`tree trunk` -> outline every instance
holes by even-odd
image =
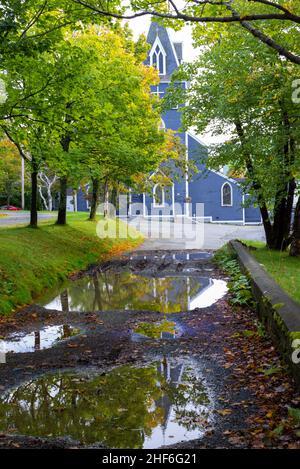
[[[273,231],[273,249],[281,250],[285,250],[290,243],[291,220],[294,197],[296,186],[295,180],[292,175],[292,167],[294,163],[295,151],[295,142],[291,135],[290,121],[288,113],[283,102],[281,102],[282,116],[282,123],[285,139],[282,151],[283,159],[282,172],[283,186],[278,188],[275,200]]]
[[[299,196],[295,210],[292,237],[290,249],[290,256],[300,256],[300,198]]]
[[[100,182],[98,178],[92,178],[92,197],[90,213],[89,220],[90,220],[94,221],[96,218],[97,209],[99,201],[100,189]]]
[[[266,202],[263,195],[263,189],[259,181],[256,177],[254,168],[251,157],[246,151],[245,158],[247,170],[254,190],[256,195],[261,214],[266,237],[267,246],[271,249],[284,250],[288,247],[290,237],[291,217],[294,194],[296,186],[294,178],[291,177],[290,171],[290,167],[293,157],[293,143],[289,137],[289,125],[288,116],[284,115],[285,119],[284,122],[287,138],[283,151],[285,156],[285,164],[283,170],[283,177],[290,178],[283,186],[277,190],[274,207],[274,220],[272,224],[270,219]],[[245,144],[245,136],[243,127],[240,121],[236,121],[235,126],[243,148]]]
[[[66,313],[69,312],[69,298],[68,291],[66,288],[60,295],[60,299],[62,307],[62,311]]]
[[[104,190],[104,217],[105,219],[108,215],[109,203],[109,190],[108,181],[105,181]]]
[[[40,197],[44,206],[45,210],[48,210],[48,203],[45,197],[44,196],[42,189],[42,188],[39,184],[38,188]]]
[[[30,218],[30,226],[35,228],[37,227],[38,219],[37,209],[38,189],[38,170],[37,166],[34,161],[33,159],[32,161],[31,182],[31,197]]]
[[[286,198],[284,193],[286,188],[283,190],[279,190],[276,195],[275,199],[274,210],[274,216],[272,234],[272,238],[269,248],[277,250],[284,250],[286,228],[285,224],[286,218]]]
[[[296,178],[291,178],[289,182],[289,186],[288,191],[286,206],[287,206],[286,213],[286,222],[285,220],[286,228],[286,234],[287,244],[286,248],[290,243],[291,228],[292,220],[292,213],[295,194],[295,193],[297,186],[295,179]]]
[[[67,189],[67,175],[60,177],[60,196],[58,214],[56,225],[66,225],[66,221]],[[60,141],[61,146],[64,152],[68,154],[70,146],[71,137],[68,131],[62,137]],[[68,124],[71,122],[71,118],[67,111],[65,118],[65,122]],[[67,110],[71,108],[71,102],[66,105]]]
[[[51,189],[52,185],[49,185],[47,188],[47,192],[48,206],[48,210],[51,211],[52,211],[53,206],[52,195]]]
[[[66,225],[66,215],[67,187],[67,178],[68,177],[64,176],[60,178],[60,196],[58,214],[56,225]]]

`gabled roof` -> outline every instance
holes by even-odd
[[[226,175],[220,171],[214,170],[216,169],[207,168],[207,170],[212,172],[223,178],[231,183],[238,185],[240,185],[240,183],[238,179],[230,177]],[[204,142],[200,140],[200,138],[196,136],[192,133],[189,131],[188,130],[187,134],[189,137],[193,139],[202,146],[202,147],[207,149],[208,147]]]
[[[147,60],[145,61],[146,65],[150,65],[150,55],[153,45],[159,40],[166,54],[166,74],[161,78],[165,79],[169,79],[174,70],[178,68],[180,61],[182,57],[179,58],[176,51],[174,43],[171,41],[169,33],[165,27],[155,22],[152,22],[147,36],[147,41],[151,46]],[[182,51],[177,42],[177,48],[178,52]]]
[[[181,42],[174,42],[174,46],[177,56],[180,65],[181,61],[182,63],[183,57],[183,43]]]

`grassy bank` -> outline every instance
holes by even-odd
[[[96,234],[96,223],[88,221],[86,212],[68,215],[68,226],[62,227],[54,225],[52,220],[45,223],[38,229],[32,229],[27,227],[9,228],[0,230],[0,314],[6,314],[18,307],[30,303],[47,289],[52,288],[72,273],[86,268],[91,264],[134,247],[142,241],[141,237],[136,238],[118,239],[107,238],[99,239]],[[114,221],[109,221],[110,229],[115,226]]]
[[[287,252],[274,251],[269,249],[262,242],[246,241],[242,241],[249,246],[257,248],[251,252],[258,262],[263,265],[266,270],[283,289],[296,301],[300,303],[300,259],[298,258],[290,257]]]

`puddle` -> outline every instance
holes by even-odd
[[[196,308],[203,308],[211,306],[223,297],[224,297],[228,290],[227,283],[223,280],[213,279],[209,279],[210,281],[208,286],[204,289],[203,289],[196,295],[192,298],[189,304],[190,309],[192,310]]]
[[[0,349],[6,353],[12,352],[17,353],[21,353],[32,352],[44,349],[50,348],[59,341],[76,335],[81,331],[68,325],[59,325],[57,326],[46,326],[40,330],[27,333],[22,333],[18,332],[10,334],[6,339],[0,341]]]
[[[116,368],[107,374],[60,373],[48,374],[27,382],[3,395],[0,399],[0,431],[18,434],[45,437],[63,437],[68,436],[85,444],[101,443],[110,448],[157,448],[161,446],[203,437],[205,433],[212,423],[213,400],[204,380],[194,363],[182,361],[171,361],[165,359],[142,368],[126,366]]]
[[[159,311],[163,313],[172,313],[191,310],[195,308],[203,308],[211,305],[227,293],[226,282],[205,277],[179,276],[156,278],[133,274],[129,272],[103,272],[93,276],[86,276],[72,282],[60,294],[39,303],[46,308],[67,312],[72,311],[82,312],[86,311],[111,310],[138,310]]]
[[[142,322],[134,329],[133,334],[133,340],[138,339],[139,337],[143,338],[144,337],[154,339],[176,339],[179,335],[179,331],[177,326],[175,322],[165,320],[160,322],[154,323]]]

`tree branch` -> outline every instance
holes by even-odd
[[[174,1],[171,3],[176,14],[168,13],[163,13],[156,10],[143,10],[139,12],[128,14],[116,13],[108,10],[104,10],[88,3],[84,0],[71,0],[74,2],[102,15],[112,17],[118,19],[132,19],[148,15],[166,19],[177,20],[181,20],[189,22],[202,22],[239,23],[243,21],[277,20],[286,21],[293,21],[300,24],[300,16],[291,13],[287,11],[281,14],[277,13],[272,13],[252,14],[240,16],[241,15],[233,16],[209,16],[205,17],[199,16],[192,16],[181,12],[178,8],[174,9]],[[202,2],[194,0],[194,3],[200,5],[210,4],[213,5],[218,5],[226,7],[230,4],[228,1],[224,2],[216,2],[207,0],[203,0]]]
[[[44,11],[46,7],[48,0],[45,0],[45,1],[41,7],[36,13],[32,19],[30,20],[28,24],[23,31],[20,37],[21,40],[24,36],[25,36],[27,32],[38,20]]]
[[[252,35],[271,48],[275,50],[278,54],[287,58],[291,62],[300,65],[300,56],[296,55],[289,51],[284,47],[279,44],[270,37],[266,35],[260,30],[253,27],[249,22],[245,21],[241,21],[240,23],[243,28],[249,31]],[[232,16],[239,17],[239,14],[230,6],[232,5],[227,4],[227,9],[232,12]]]
[[[268,36],[260,30],[252,26],[250,23],[256,21],[269,20],[289,21],[300,25],[300,16],[292,13],[285,7],[276,3],[271,0],[247,0],[251,2],[259,3],[264,5],[281,11],[283,13],[275,13],[275,12],[256,14],[241,15],[231,7],[231,0],[221,0],[217,1],[211,0],[192,0],[195,5],[201,6],[209,5],[222,6],[231,12],[232,16],[191,16],[180,11],[176,4],[176,0],[169,0],[170,5],[173,7],[173,12],[161,12],[154,9],[144,10],[130,14],[118,13],[102,9],[90,4],[85,0],[71,0],[74,2],[103,16],[109,16],[118,19],[132,19],[148,15],[164,19],[181,20],[185,22],[198,23],[239,23],[244,29],[248,30],[251,34],[269,47],[276,51],[279,55],[283,56],[291,62],[300,65],[300,56],[295,54],[276,42],[275,40]]]
[[[10,133],[5,126],[1,125],[0,126],[5,134],[11,142],[15,145],[18,150],[20,155],[24,160],[31,161],[31,158],[28,156],[26,154],[22,147]]]

